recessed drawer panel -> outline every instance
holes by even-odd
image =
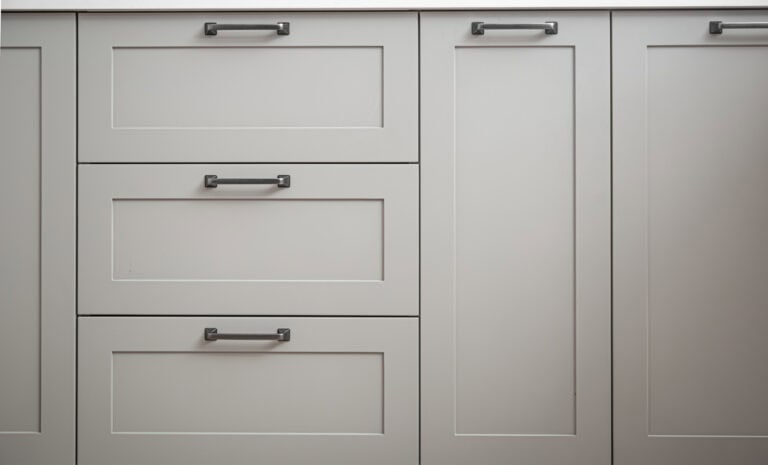
[[[176,314],[413,315],[418,313],[418,167],[410,165],[80,165],[79,308],[80,314]],[[225,184],[233,182],[277,182],[281,184]]]
[[[336,162],[417,161],[418,48],[417,19],[414,13],[296,13],[112,14],[80,14],[79,33],[80,162]],[[281,28],[254,30],[249,27]]]
[[[84,317],[79,320],[79,464],[248,464],[252,463],[329,464],[416,464],[418,460],[418,344],[417,321],[411,318],[195,318]],[[280,337],[285,340],[225,339],[227,338]]]

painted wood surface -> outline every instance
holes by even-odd
[[[519,464],[564,463],[591,465],[610,463],[610,149],[609,18],[606,12],[465,12],[461,13],[422,13],[422,459],[424,464]],[[550,36],[539,30],[487,31],[485,35],[470,35],[471,22],[497,23],[538,23],[557,20],[560,33]]]
[[[0,463],[7,465],[74,465],[75,325],[75,16],[71,14],[3,14],[0,63],[0,167],[4,180],[0,185],[0,237],[0,412]]]
[[[765,232],[768,227],[768,132],[768,93],[768,30],[726,30],[720,35],[709,34],[709,21],[768,21],[768,12],[721,12],[615,13],[613,26],[614,120],[614,385],[615,465],[665,464],[688,465],[760,465],[768,461],[768,364],[768,339],[764,336],[768,323],[768,243]]]

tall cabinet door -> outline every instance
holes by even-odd
[[[705,11],[697,12],[621,12],[614,15],[614,273],[615,465],[763,465],[768,462],[768,91],[768,12]],[[733,25],[764,28],[733,29]]]
[[[0,324],[0,462],[4,465],[65,465],[74,463],[75,315],[75,19],[73,14],[4,14],[2,18],[2,32],[0,56],[0,171],[3,177],[0,187]]]
[[[611,461],[610,381],[610,28],[608,12],[547,12],[436,12],[423,14],[421,31],[422,113],[422,460],[425,465],[544,465],[548,464],[605,465]],[[497,29],[509,25],[524,29]]]

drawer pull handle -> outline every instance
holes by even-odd
[[[710,34],[722,34],[724,29],[763,29],[768,28],[768,22],[734,22],[728,23],[720,21],[710,21],[709,26],[709,30]]]
[[[279,175],[275,178],[220,178],[216,175],[204,175],[204,186],[207,188],[215,188],[220,184],[272,184],[282,188],[287,188],[291,186],[290,175]]]
[[[543,30],[548,35],[554,35],[558,34],[558,23],[555,21],[548,21],[543,23],[521,24],[487,24],[483,22],[471,22],[471,33],[474,35],[484,35],[486,29],[491,30]]]
[[[219,30],[275,30],[278,35],[290,35],[290,22],[279,22],[275,24],[220,24],[213,22],[206,22],[204,25],[204,31],[206,36],[216,36]]]
[[[217,328],[205,328],[204,333],[204,338],[206,341],[229,340],[272,340],[280,342],[286,342],[291,340],[291,330],[288,328],[281,328],[277,329],[276,333],[267,333],[263,334],[257,333],[218,333]]]

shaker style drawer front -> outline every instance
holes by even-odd
[[[230,465],[260,463],[303,465],[418,464],[418,321],[412,318],[194,318],[83,317],[79,326],[79,370],[78,463],[83,465],[204,464]],[[215,328],[220,337],[266,337],[289,332],[288,340],[233,339],[205,340],[206,328]]]
[[[416,13],[267,13],[81,14],[79,24],[79,160],[85,162],[414,162],[418,160],[418,26]]]
[[[79,170],[79,314],[111,314],[410,315],[418,315],[418,167],[414,165],[80,165]],[[274,184],[227,184],[231,182],[270,183]]]

